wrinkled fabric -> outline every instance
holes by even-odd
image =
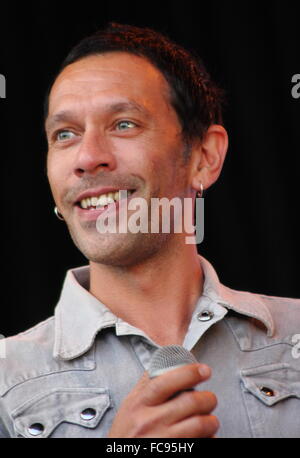
[[[1,340],[0,365],[0,437],[61,438],[84,437],[106,437],[120,404],[148,367],[152,354],[159,346],[141,330],[134,327],[115,316],[105,305],[89,293],[89,266],[85,266],[67,271],[61,295],[53,316],[23,333]],[[296,299],[268,296],[233,290],[221,284],[215,271],[207,260],[199,256],[204,276],[203,292],[195,307],[183,345],[194,354],[198,361],[209,365],[212,369],[212,378],[198,385],[196,389],[214,391],[219,403],[214,411],[221,425],[215,437],[300,437],[300,300]],[[172,326],[172,319],[165,326]],[[210,317],[205,322],[202,317]]]

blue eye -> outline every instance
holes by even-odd
[[[67,140],[70,138],[68,137],[61,137],[61,134],[65,135],[69,133],[70,134],[74,134],[70,131],[66,130],[60,130],[62,131],[58,131],[56,134],[56,138],[58,138],[60,140]]]
[[[136,124],[130,121],[125,120],[121,120],[123,121],[118,122],[117,126],[118,130],[125,130],[129,128],[135,127],[136,125]]]

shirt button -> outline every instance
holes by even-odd
[[[44,430],[44,426],[40,423],[35,423],[31,425],[30,425],[28,429],[28,432],[33,436],[37,436],[41,434]]]
[[[96,410],[92,408],[88,408],[84,410],[83,410],[80,415],[83,420],[90,420],[94,418],[95,418],[96,414]]]
[[[260,391],[267,396],[270,397],[274,396],[274,391],[271,389],[267,387],[263,386],[261,388],[260,386]]]
[[[202,322],[208,321],[210,320],[214,317],[214,313],[208,310],[203,310],[203,311],[197,314],[197,319]]]

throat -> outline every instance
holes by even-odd
[[[193,312],[182,314],[174,311],[166,314],[166,309],[156,313],[148,313],[144,308],[133,314],[127,312],[125,317],[122,313],[118,315],[122,320],[142,331],[155,343],[162,346],[167,345],[182,345],[184,341],[189,325],[192,313]]]

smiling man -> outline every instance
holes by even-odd
[[[293,337],[300,329],[299,301],[235,291],[221,285],[212,265],[197,253],[196,245],[186,243],[186,231],[161,231],[162,215],[158,213],[160,228],[159,232],[123,231],[101,233],[98,229],[99,218],[114,214],[119,228],[122,219],[121,210],[127,208],[127,221],[134,212],[130,204],[136,198],[142,199],[150,209],[153,199],[194,199],[216,181],[221,171],[228,144],[227,133],[222,125],[221,108],[221,92],[210,79],[202,63],[184,49],[152,30],[117,24],[112,25],[77,44],[64,61],[47,95],[45,106],[45,127],[48,143],[47,171],[57,214],[67,225],[74,243],[89,261],[89,265],[68,271],[55,315],[32,329],[6,340],[6,358],[1,361],[0,435],[11,437],[291,437],[299,435],[300,362],[292,354]],[[157,348],[172,344],[182,345],[193,353],[198,362],[177,368],[151,380],[147,373],[152,355]],[[148,221],[154,216],[147,212]]]

